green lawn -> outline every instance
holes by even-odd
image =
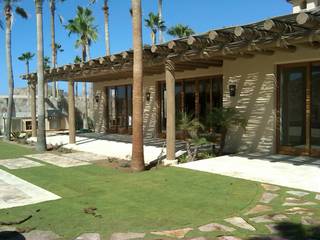
[[[3,159],[9,159],[19,157],[23,155],[30,154],[34,153],[34,152],[30,147],[17,145],[17,144],[2,142],[0,139],[0,160]]]
[[[11,173],[62,197],[60,200],[6,210],[0,210],[0,221],[5,221],[21,219],[31,214],[34,215],[31,219],[18,227],[35,228],[41,230],[51,230],[67,239],[73,239],[82,233],[89,232],[98,232],[107,240],[113,232],[146,232],[174,229],[186,227],[195,227],[213,222],[223,223],[224,218],[242,215],[256,205],[263,191],[258,183],[171,167],[172,168],[162,168],[141,173],[128,173],[113,168],[96,165],[77,167],[67,169],[46,165],[47,166],[28,169],[10,171],[5,169]],[[0,149],[6,149],[5,158],[16,157],[24,153],[30,153],[30,150],[14,145],[0,143]],[[281,190],[281,197],[275,202],[274,209],[282,212],[281,202],[284,197],[285,190]],[[98,217],[84,213],[84,208],[97,207]],[[213,237],[220,233],[210,233],[206,234],[194,231],[187,236],[197,236],[201,234]],[[269,233],[263,225],[257,227],[258,233]],[[236,235],[243,237],[251,233],[238,230]],[[155,236],[148,235],[149,239]],[[11,153],[10,149],[15,149]]]

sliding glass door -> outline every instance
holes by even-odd
[[[190,116],[196,117],[209,129],[210,127],[207,120],[207,116],[210,111],[215,107],[222,107],[222,96],[223,92],[222,85],[222,77],[218,76],[218,77],[207,78],[192,80],[188,79],[188,80],[177,81],[175,86],[176,116],[176,124],[178,124],[181,113],[186,113]],[[160,133],[165,133],[166,129],[166,86],[164,81],[159,84],[159,102],[160,110],[159,119]]]
[[[312,155],[319,156],[320,150],[320,64],[314,63],[303,63],[305,64],[300,64],[280,66],[279,70],[280,76],[279,74],[280,81],[278,85],[278,116],[277,120],[278,124],[278,152],[286,154],[301,155]]]

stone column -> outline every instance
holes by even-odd
[[[36,83],[34,82],[29,82],[30,96],[31,115],[32,123],[32,137],[37,137],[37,124],[36,107]]]
[[[74,88],[74,82],[73,80],[69,80],[68,83],[68,112],[69,130],[69,143],[71,144],[75,144],[76,142],[76,138],[75,119],[75,107]]]
[[[166,101],[167,107],[167,119],[166,136],[167,154],[167,158],[165,164],[174,164],[176,161],[175,156],[176,148],[175,150],[176,144],[176,129],[175,102],[175,65],[173,61],[169,60],[167,60],[165,64],[165,69],[166,87],[167,103]]]

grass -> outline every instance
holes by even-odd
[[[8,159],[20,157],[23,155],[31,154],[34,153],[33,149],[32,149],[29,147],[11,143],[7,143],[0,140],[0,160],[3,159]]]
[[[115,169],[93,165],[64,169],[49,165],[42,167],[28,169],[9,171],[13,174],[62,197],[61,200],[4,210],[0,210],[0,221],[17,220],[30,214],[34,215],[31,219],[19,227],[53,231],[67,239],[72,239],[82,233],[89,232],[100,232],[107,240],[113,232],[146,232],[173,229],[185,227],[193,227],[231,216],[244,211],[253,205],[261,193],[259,184],[252,182],[176,168],[163,168],[136,174],[128,173]],[[0,149],[6,149],[6,158],[18,157],[28,151],[24,148],[14,145],[10,145],[0,142]],[[97,207],[97,213],[102,217],[97,217],[84,213],[84,208]],[[14,148],[14,152],[8,150]]]

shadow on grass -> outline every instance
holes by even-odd
[[[26,240],[24,236],[17,232],[13,231],[2,231],[4,232],[0,232],[0,240]]]
[[[294,223],[288,222],[283,222],[275,225],[274,228],[276,230],[277,234],[274,235],[276,236],[262,236],[258,237],[250,238],[250,240],[320,240],[320,226],[305,226],[301,224]]]

